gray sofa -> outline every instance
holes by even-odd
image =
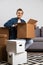
[[[27,51],[43,51],[43,27],[39,28],[38,26],[35,30],[35,34],[36,36],[37,37],[33,38],[33,43],[28,47]]]

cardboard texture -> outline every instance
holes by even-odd
[[[31,19],[26,23],[18,23],[17,30],[17,38],[34,38],[35,36],[35,28],[34,27],[37,21],[32,19]]]
[[[7,35],[5,34],[0,34],[0,46],[6,46]]]
[[[0,61],[7,61],[7,57],[6,46],[7,42],[6,44],[7,37],[6,34],[0,34]]]
[[[1,62],[3,58],[2,57],[2,46],[0,46],[0,60]]]
[[[8,39],[9,39],[9,29],[4,27],[0,27],[0,34],[6,34]]]
[[[7,56],[6,47],[0,46],[0,61],[7,61]]]

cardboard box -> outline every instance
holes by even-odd
[[[27,52],[25,50],[25,52],[17,54],[13,53],[14,52],[9,52],[8,55],[8,63],[12,65],[22,65],[23,63],[27,63]]]
[[[18,39],[14,40],[7,40],[7,45],[6,46],[7,52],[14,52],[15,54],[23,52],[25,52],[25,46],[26,40],[20,39],[16,40]]]
[[[34,38],[35,36],[35,28],[34,28],[37,21],[32,19],[31,19],[26,23],[18,23],[17,30],[17,38]]]

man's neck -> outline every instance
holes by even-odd
[[[16,17],[20,20],[22,19],[20,18]]]

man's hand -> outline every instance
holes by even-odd
[[[13,24],[12,27],[16,27],[17,25],[18,24]]]

